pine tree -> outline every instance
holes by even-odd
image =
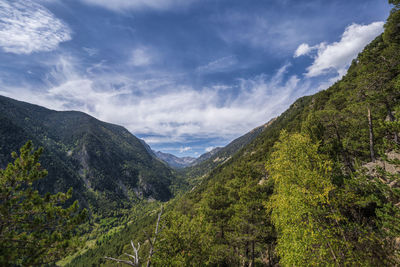
[[[33,187],[34,183],[47,175],[47,171],[40,166],[39,159],[43,149],[34,150],[32,142],[28,141],[20,150],[19,156],[13,151],[14,164],[9,164],[6,169],[0,169],[0,266],[19,265],[40,265],[52,263],[61,258],[68,251],[75,228],[85,218],[86,210],[80,212],[77,201],[67,208],[61,206],[72,196],[72,188],[67,193],[47,194],[43,197]]]
[[[233,210],[233,214],[229,224],[233,231],[230,235],[229,240],[237,249],[242,266],[255,266],[256,259],[267,258],[269,262],[272,262],[272,250],[266,245],[272,243],[275,238],[271,223],[265,216],[266,212],[264,202],[270,193],[270,184],[264,180],[260,180],[261,174],[257,172],[255,168],[249,164],[240,164],[234,171],[234,178],[229,182],[230,194],[232,199],[234,199]]]

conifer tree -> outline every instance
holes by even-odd
[[[19,266],[42,265],[52,263],[64,256],[71,244],[71,239],[76,226],[85,218],[86,210],[79,212],[78,202],[76,200],[68,209],[61,206],[72,196],[72,188],[67,193],[47,194],[43,197],[33,188],[33,184],[47,175],[47,171],[39,164],[39,158],[43,150],[42,148],[35,151],[30,140],[20,150],[20,156],[15,152],[11,153],[15,161],[9,164],[6,169],[0,169],[0,266],[6,266],[15,265]]]

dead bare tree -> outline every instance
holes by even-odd
[[[154,246],[157,240],[157,238],[159,231],[159,225],[161,218],[161,216],[163,212],[163,208],[161,205],[161,209],[159,214],[158,217],[155,230],[155,234],[153,240],[149,237],[148,238],[150,245],[149,255],[147,263],[147,267],[149,267],[151,264],[151,259],[154,252]]]
[[[106,255],[105,259],[111,260],[115,261],[119,263],[123,263],[128,265],[131,266],[140,266],[139,263],[139,261],[138,252],[140,248],[140,244],[138,241],[138,244],[137,249],[134,245],[132,239],[131,241],[131,245],[133,249],[135,255],[127,254],[129,253],[125,253],[123,254],[133,259],[133,261],[127,260],[123,260],[110,257],[107,257]]]
[[[370,151],[371,161],[374,162],[375,162],[376,158],[375,159],[374,146],[374,142],[373,127],[371,111],[370,107],[368,107],[368,117],[369,133],[370,147]]]
[[[136,267],[141,266],[140,260],[138,255],[140,247],[140,243],[139,242],[136,248],[131,239],[131,245],[133,249],[134,253],[134,255],[128,254],[129,253],[125,253],[123,254],[133,259],[132,260],[124,260],[110,257],[106,256],[105,259],[111,260],[116,262],[118,263],[122,263],[127,265]],[[163,211],[163,207],[161,205],[161,209],[157,219],[156,225],[155,232],[153,239],[145,233],[147,235],[147,239],[149,242],[150,246],[148,259],[147,264],[146,266],[149,267],[151,264],[151,259],[154,253],[154,247],[156,243],[157,239],[157,237],[160,231],[160,227],[159,227]]]

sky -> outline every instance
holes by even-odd
[[[154,149],[180,156],[198,156],[218,146],[224,146],[234,139],[263,124],[282,113],[299,97],[312,94],[327,88],[345,74],[351,62],[364,47],[383,31],[383,25],[392,7],[384,0],[118,0],[0,0],[0,95],[58,110],[80,110],[104,121],[124,126],[136,136],[143,139]]]

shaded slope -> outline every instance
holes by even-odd
[[[320,144],[318,152],[325,155],[334,163],[335,172],[351,180],[352,168],[370,161],[370,147],[368,117],[368,107],[372,112],[374,148],[377,153],[391,146],[396,147],[396,134],[389,125],[400,121],[400,11],[396,9],[389,18],[384,35],[378,37],[354,60],[345,77],[328,89],[311,96],[302,97],[295,102],[252,141],[241,149],[225,162],[209,169],[199,171],[205,173],[209,172],[198,186],[168,207],[165,215],[167,222],[164,231],[171,234],[160,238],[160,250],[168,251],[166,259],[158,259],[158,263],[172,261],[193,263],[195,258],[201,258],[210,265],[226,267],[233,256],[240,256],[240,264],[246,263],[249,257],[248,251],[255,251],[256,264],[270,266],[278,264],[279,259],[275,259],[276,231],[268,222],[270,211],[263,210],[273,191],[273,185],[268,177],[265,167],[282,130],[292,133],[301,132],[310,136],[314,142]],[[108,255],[116,257],[129,252],[127,244],[129,240],[120,243],[117,235],[84,255],[75,263],[83,266],[87,263],[99,263],[106,250]],[[376,205],[365,205],[363,210],[362,203],[351,203],[350,207],[355,209],[368,223],[375,214]],[[261,220],[254,222],[252,216],[246,216],[252,201],[261,201]],[[150,224],[145,223],[125,228],[123,233],[138,238],[134,241],[142,242],[143,237],[136,235]],[[255,226],[263,234],[262,238],[249,235],[249,231]],[[248,226],[242,233],[237,232],[238,220]],[[250,198],[255,187],[262,192],[254,199]],[[374,256],[374,248],[362,247],[367,253]],[[343,181],[335,180],[331,181],[340,186]],[[249,246],[250,241],[255,241],[253,248]],[[226,235],[221,234],[221,227],[225,230]],[[354,237],[365,237],[359,233]],[[204,230],[198,230],[204,225]],[[196,235],[192,233],[197,230]]]
[[[153,157],[139,139],[134,136],[123,127],[102,122],[84,113],[71,111],[59,112],[0,96],[0,134],[0,165],[3,166],[10,161],[10,153],[16,150],[29,139],[33,140],[34,144],[45,148],[42,158],[43,165],[50,173],[38,186],[41,192],[52,192],[65,191],[70,187],[74,187],[75,195],[86,206],[92,205],[105,210],[114,207],[130,206],[131,201],[141,197],[168,200],[172,195],[169,187],[174,179],[170,169]]]

